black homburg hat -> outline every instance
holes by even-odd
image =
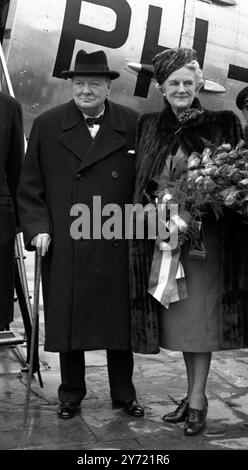
[[[102,50],[91,53],[87,53],[83,50],[81,50],[77,53],[76,57],[74,70],[66,70],[61,72],[62,78],[71,78],[77,75],[93,75],[106,76],[113,80],[119,77],[121,75],[116,71],[111,71],[108,66],[106,54]]]

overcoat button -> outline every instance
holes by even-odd
[[[113,247],[118,247],[120,244],[120,242],[118,241],[113,241],[112,243]]]
[[[111,178],[117,179],[119,177],[119,173],[116,171],[112,171],[111,176],[113,177]]]
[[[79,180],[83,179],[82,178],[82,174],[81,173],[77,173],[76,175],[76,179]]]

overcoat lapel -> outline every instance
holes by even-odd
[[[60,136],[61,143],[77,157],[81,162],[77,171],[82,170],[105,158],[112,153],[118,150],[124,146],[126,142],[125,135],[126,127],[121,115],[116,107],[113,103],[107,101],[105,113],[103,122],[94,140],[92,138],[88,130],[81,113],[77,108],[73,100],[68,103],[66,109],[62,127],[62,132]]]
[[[82,170],[90,166],[107,157],[107,156],[123,147],[126,143],[125,133],[126,129],[125,123],[124,123],[120,113],[113,103],[109,102],[106,102],[106,108],[103,122],[95,138],[84,155],[84,156],[80,165],[78,171]]]
[[[80,160],[82,159],[89,148],[92,144],[93,140],[84,121],[82,114],[78,109],[72,99],[68,104],[65,111],[64,119],[62,125],[62,131],[60,137],[60,142],[69,150]]]

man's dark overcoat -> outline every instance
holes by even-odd
[[[0,92],[0,325],[4,325],[8,324],[12,321],[13,317],[14,283],[14,243],[16,231],[15,203],[17,187],[23,160],[24,137],[22,123],[22,112],[21,107],[17,101],[4,93]]]
[[[74,240],[70,234],[70,225],[78,218],[70,216],[71,207],[78,202],[89,207],[92,216],[93,196],[101,196],[102,209],[108,203],[118,204],[124,211],[124,204],[132,202],[135,165],[135,157],[133,152],[127,152],[134,148],[135,130],[138,114],[129,108],[106,101],[106,108],[103,122],[96,137],[92,139],[81,112],[77,108],[73,100],[47,112],[35,119],[24,164],[19,193],[19,205],[20,217],[27,249],[32,249],[30,242],[37,233],[46,232],[51,234],[52,242],[43,262],[43,282],[46,332],[45,349],[51,351],[67,352],[72,349],[82,350],[101,349],[124,350],[130,349],[130,304],[128,270],[128,241],[124,239],[84,239]]]

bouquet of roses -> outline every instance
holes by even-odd
[[[177,204],[180,219],[178,223],[179,235],[179,243],[183,243],[186,239],[198,238],[199,234],[200,222],[203,216],[210,208],[214,213],[217,219],[222,215],[225,207],[234,210],[244,216],[248,216],[248,150],[244,148],[244,141],[240,141],[236,148],[232,148],[230,144],[223,144],[217,148],[210,144],[203,150],[202,154],[194,152],[189,156],[188,160],[179,160],[176,166],[175,176],[167,170],[162,173],[156,180],[156,204]]]
[[[216,149],[212,146],[206,147],[201,155],[193,151],[188,160],[186,178],[189,196],[196,191],[200,193],[198,202],[203,207],[209,206],[214,212],[217,218],[223,214],[224,207],[232,209],[244,216],[248,216],[248,150],[244,149],[244,141],[240,141],[235,149],[231,148],[230,144],[224,144]]]

